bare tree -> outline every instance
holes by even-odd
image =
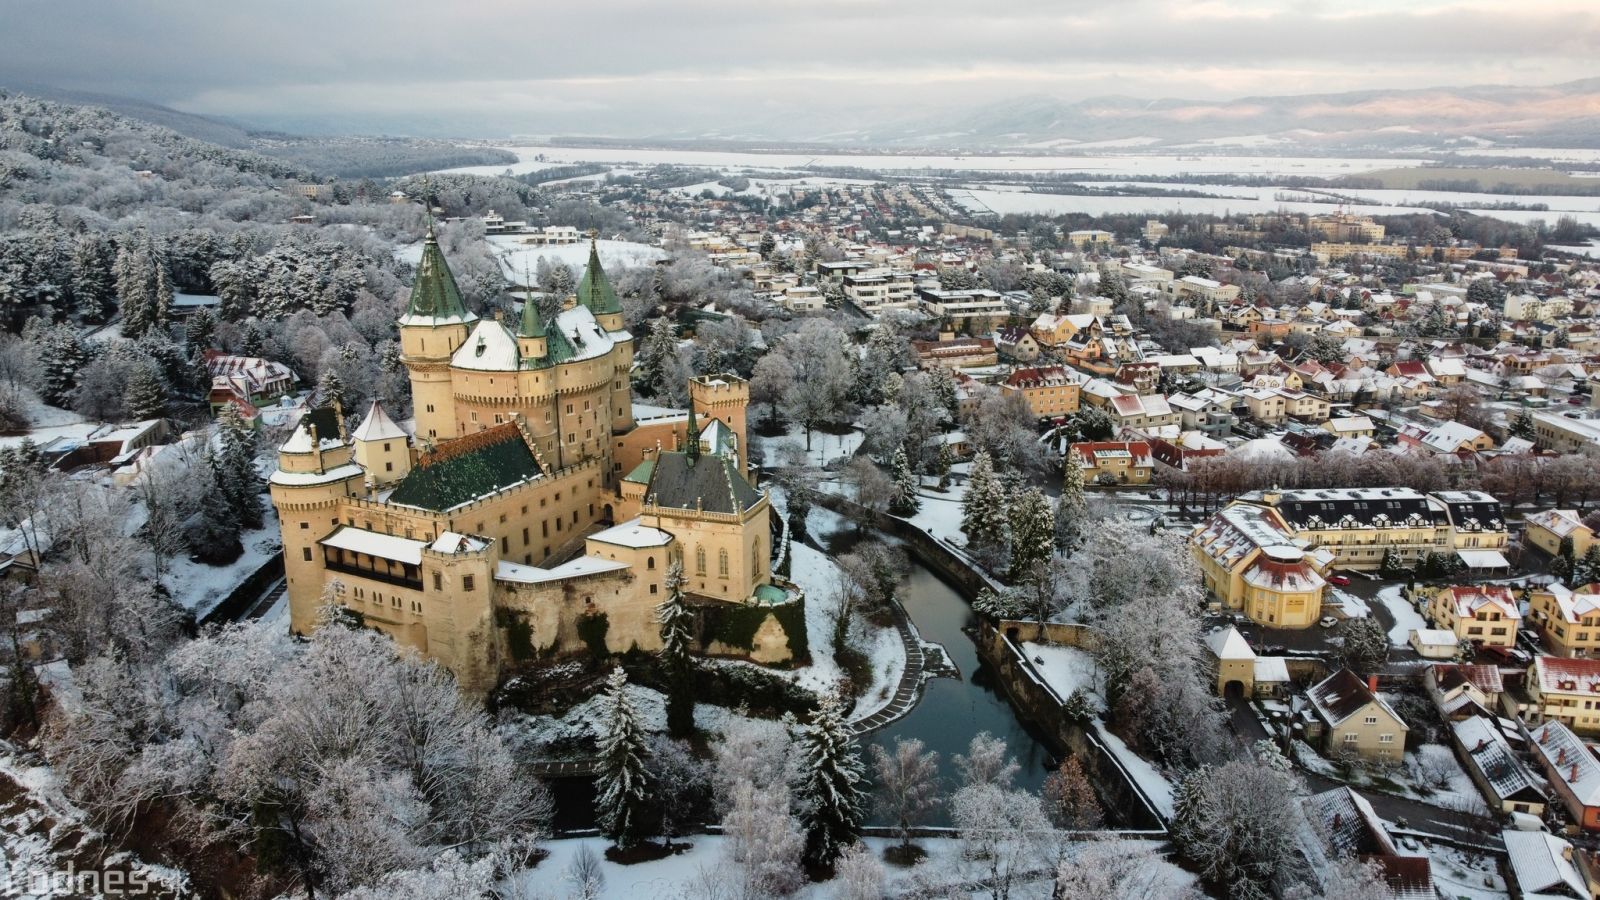
[[[925,744],[919,739],[897,739],[892,753],[876,743],[871,748],[877,797],[876,805],[879,815],[893,822],[900,834],[902,855],[908,855],[912,851],[911,830],[925,820],[939,804],[938,753],[924,750]]]

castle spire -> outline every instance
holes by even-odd
[[[546,327],[543,316],[540,312],[532,282],[524,272],[525,287],[524,291],[525,297],[520,319],[518,333],[519,337],[540,338],[546,337]]]
[[[597,231],[590,231],[591,245],[588,263],[576,291],[578,303],[589,308],[594,315],[621,314],[620,300],[610,283],[600,262],[597,246]]]
[[[691,400],[686,432],[686,440],[685,455],[691,465],[698,460],[700,453],[700,429],[698,425],[692,401]]]
[[[423,325],[473,322],[477,317],[466,309],[459,290],[437,240],[433,220],[430,211],[422,253],[409,297],[406,315],[401,319],[401,324]]]

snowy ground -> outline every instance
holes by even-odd
[[[1160,815],[1170,820],[1174,813],[1174,785],[1151,763],[1141,757],[1129,748],[1122,739],[1109,731],[1102,722],[1097,719],[1093,721],[1093,728],[1111,754],[1116,757]]]
[[[1307,770],[1353,786],[1390,794],[1451,810],[1487,816],[1489,812],[1479,791],[1459,764],[1450,748],[1440,744],[1424,744],[1417,751],[1406,753],[1403,767],[1371,769],[1358,764],[1339,764],[1319,754],[1307,744],[1297,741],[1294,748],[1297,761]],[[1445,787],[1440,788],[1424,783],[1418,774],[1419,756],[1427,758],[1448,771]]]
[[[225,566],[212,566],[183,557],[173,560],[163,581],[175,602],[184,608],[193,610],[197,618],[207,614],[242,582],[281,551],[281,537],[276,512],[270,503],[264,503],[264,519],[262,529],[241,532],[244,551],[238,559]]]
[[[1036,672],[1062,699],[1068,698],[1076,689],[1083,688],[1094,698],[1098,709],[1104,709],[1104,678],[1092,655],[1079,648],[1029,642],[1025,642],[1020,646]]]
[[[1427,856],[1430,860],[1430,870],[1440,895],[1455,900],[1506,900],[1510,895],[1505,881],[1494,858],[1483,854],[1471,856],[1456,848],[1436,842],[1427,847],[1409,837],[1402,837],[1399,842],[1400,856]]]
[[[526,273],[537,273],[539,258],[547,259],[550,264],[563,263],[569,266],[580,276],[587,263],[590,249],[588,240],[569,245],[543,246],[523,244],[519,235],[494,235],[486,238],[500,259],[507,278],[519,284]],[[602,266],[613,276],[621,270],[651,265],[658,260],[666,258],[667,253],[660,248],[640,243],[602,239],[596,242]]]
[[[965,540],[961,530],[962,508],[966,486],[966,481],[953,482],[945,492],[938,492],[936,478],[923,478],[923,487],[917,492],[921,502],[918,510],[908,521],[940,540],[964,544]]]
[[[1392,645],[1397,646],[1407,645],[1412,630],[1429,628],[1427,621],[1402,595],[1404,585],[1394,585],[1381,589],[1376,597],[1377,601],[1383,604],[1394,618],[1396,623],[1389,633],[1389,638]]]
[[[1365,600],[1347,591],[1329,586],[1332,601],[1331,605],[1339,607],[1346,618],[1368,618],[1371,613],[1370,607]]]
[[[836,460],[846,460],[855,454],[863,439],[863,433],[858,430],[853,430],[845,434],[835,435],[817,431],[812,432],[810,451],[804,451],[807,466],[821,468]],[[755,437],[754,441],[768,468],[783,465],[787,457],[780,450],[786,446],[804,449],[807,443],[803,430],[792,427],[785,435],[772,437]]]
[[[31,427],[27,433],[0,437],[0,447],[15,446],[30,438],[36,444],[42,445],[57,437],[82,438],[98,426],[76,413],[47,405],[29,388],[18,386]]]

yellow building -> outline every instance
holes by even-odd
[[[1600,658],[1600,584],[1589,584],[1571,591],[1557,582],[1529,594],[1529,621],[1540,633],[1544,646],[1556,657]]]
[[[1322,724],[1324,752],[1330,756],[1353,756],[1372,761],[1400,761],[1403,757],[1408,725],[1378,694],[1374,677],[1366,683],[1348,669],[1343,669],[1308,690],[1307,697],[1315,714]]]
[[[1454,586],[1435,587],[1424,592],[1428,594],[1427,614],[1437,627],[1451,631],[1458,640],[1469,640],[1482,645],[1507,647],[1514,646],[1518,624],[1521,619],[1517,598],[1510,588],[1502,585]]]
[[[1530,726],[1551,721],[1559,722],[1580,735],[1600,735],[1600,660],[1539,656],[1529,666],[1524,684],[1526,698],[1518,712]]]
[[[747,384],[732,375],[693,378],[688,412],[635,421],[628,378],[633,339],[622,327],[620,306],[594,251],[577,293],[548,322],[530,302],[515,329],[468,313],[431,231],[401,326],[404,363],[411,374],[417,433],[410,437],[375,403],[357,429],[347,429],[341,409],[320,407],[304,417],[283,446],[270,485],[284,541],[291,630],[301,635],[318,626],[320,607],[332,602],[449,668],[468,691],[488,690],[509,668],[540,655],[589,649],[653,649],[659,642],[655,617],[671,562],[683,563],[687,590],[702,619],[746,603],[771,607],[748,646],[702,648],[770,662],[790,658],[789,636],[781,624],[803,600],[797,589],[772,576],[768,499],[750,483],[745,458]]]
[[[1107,485],[1146,484],[1150,482],[1154,466],[1149,443],[1141,441],[1114,441],[1110,442],[1083,442],[1071,444],[1070,451],[1082,470],[1085,483]]]
[[[1594,541],[1594,532],[1582,523],[1582,519],[1575,510],[1546,510],[1526,516],[1524,536],[1525,542],[1537,547],[1549,556],[1559,555],[1563,539],[1572,538],[1574,558],[1582,558]]]
[[[1254,622],[1276,628],[1305,628],[1320,620],[1326,583],[1323,576],[1330,558],[1325,554],[1309,553],[1289,536],[1289,531],[1276,510],[1237,503],[1217,513],[1190,536],[1191,549],[1202,572],[1205,587],[1226,608],[1241,611]]]
[[[1356,488],[1253,492],[1241,496],[1234,503],[1274,509],[1290,540],[1304,547],[1327,550],[1333,555],[1332,566],[1343,569],[1376,570],[1387,552],[1391,552],[1400,564],[1410,567],[1428,552],[1447,554],[1460,551],[1493,551],[1486,554],[1461,554],[1469,565],[1505,566],[1497,552],[1508,545],[1509,535],[1499,501],[1483,492],[1459,491],[1426,494],[1407,488]]]
[[[1002,394],[1017,393],[1023,397],[1036,418],[1046,420],[1064,417],[1077,412],[1080,405],[1082,377],[1060,365],[1034,368],[1020,368],[1012,371],[999,387]]]

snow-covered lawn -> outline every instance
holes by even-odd
[[[244,551],[238,559],[226,566],[214,566],[192,561],[185,556],[173,560],[163,581],[175,602],[182,607],[193,611],[197,619],[207,614],[242,582],[281,551],[281,536],[275,510],[270,503],[264,503],[264,520],[262,529],[241,532]]]
[[[1346,618],[1368,618],[1371,613],[1370,607],[1365,600],[1347,591],[1334,587],[1329,587],[1332,601],[1330,605],[1339,607]]]
[[[1104,709],[1104,679],[1093,656],[1080,648],[1030,642],[1024,642],[1021,647],[1034,671],[1064,700],[1081,687],[1093,698],[1097,709]]]
[[[1427,620],[1404,598],[1402,585],[1392,585],[1379,590],[1376,598],[1390,613],[1396,624],[1389,632],[1389,638],[1392,645],[1399,646],[1406,645],[1413,630],[1430,628]]]
[[[961,530],[962,508],[967,482],[953,483],[944,493],[936,489],[937,479],[923,478],[923,486],[918,492],[920,503],[919,509],[908,521],[940,540],[962,544],[965,540]]]
[[[1324,757],[1303,741],[1296,741],[1294,747],[1295,760],[1304,768],[1328,778],[1355,786],[1418,801],[1451,810],[1487,816],[1489,812],[1479,792],[1467,774],[1461,768],[1450,748],[1439,744],[1424,744],[1415,752],[1405,754],[1403,765],[1398,767],[1369,768],[1359,763],[1337,762]],[[1424,765],[1423,760],[1446,773],[1443,787],[1436,787],[1420,776],[1418,768]]]
[[[569,266],[580,276],[588,260],[590,248],[588,239],[571,245],[542,246],[523,244],[517,235],[495,235],[486,238],[501,263],[507,277],[515,283],[521,283],[525,273],[537,272],[540,257],[546,259],[550,264],[563,263]],[[620,270],[650,265],[667,256],[666,250],[646,244],[601,239],[596,244],[602,265],[613,278]]]
[[[754,442],[767,467],[773,467],[785,464],[787,456],[781,449],[786,446],[796,448],[804,452],[806,465],[815,468],[825,467],[828,463],[853,456],[862,443],[863,433],[857,429],[843,434],[830,434],[820,431],[812,431],[810,450],[805,450],[806,438],[803,430],[792,426],[785,435],[769,437],[755,436]]]

